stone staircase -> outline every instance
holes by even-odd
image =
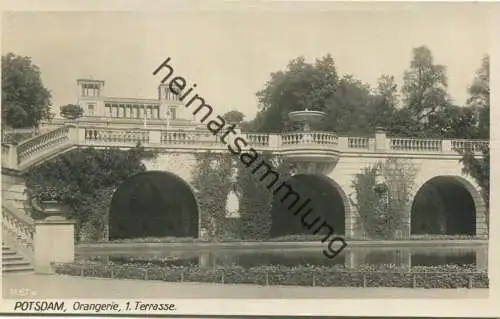
[[[2,274],[11,274],[26,273],[30,273],[34,271],[34,269],[30,262],[20,254],[13,248],[2,243]]]
[[[24,215],[29,216],[25,210],[24,203],[27,197],[25,193],[25,184],[14,184],[9,187],[8,190],[2,192],[2,203],[8,203],[9,206],[16,211]]]

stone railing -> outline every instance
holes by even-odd
[[[243,133],[243,135],[247,142],[252,145],[259,146],[269,146],[270,144],[270,138],[269,134],[265,133]]]
[[[489,145],[488,141],[482,140],[451,140],[451,148],[454,150],[459,150],[477,152],[481,152],[481,147]]]
[[[28,163],[45,154],[45,153],[49,153],[55,149],[66,144],[70,141],[70,126],[64,126],[48,132],[44,134],[36,136],[23,142],[16,147],[17,153],[17,166],[23,166],[23,164]]]
[[[426,139],[397,138],[390,138],[390,150],[401,151],[424,152],[442,152],[443,149],[442,144],[442,140]]]
[[[200,145],[211,145],[218,144],[223,145],[219,137],[215,136],[207,131],[160,131],[160,144],[165,145],[184,145],[182,144],[191,145],[195,144]]]
[[[85,146],[104,147],[108,146],[123,147],[133,147],[139,142],[144,146],[158,148],[172,148],[195,149],[199,147],[222,151],[227,149],[225,144],[221,141],[219,136],[214,136],[210,131],[190,130],[168,130],[155,128],[147,129],[127,129],[116,127],[100,127],[88,125],[78,126],[66,125],[27,140],[17,146],[13,145],[2,144],[2,166],[8,168],[23,169],[72,147],[79,146]],[[325,132],[299,132],[275,134],[267,133],[243,133],[237,135],[246,140],[249,146],[259,149],[278,152],[302,145],[308,148],[329,151],[334,150],[341,153],[396,153],[446,155],[458,155],[457,150],[471,150],[478,153],[482,145],[489,144],[486,140],[446,140],[402,138],[391,138],[379,133],[374,137],[338,137],[335,133]]]
[[[3,231],[6,231],[11,237],[15,239],[17,244],[21,246],[20,248],[24,248],[24,250],[33,251],[33,244],[35,229],[34,222],[28,215],[18,214],[9,208],[2,206],[2,223]]]
[[[87,141],[108,142],[112,144],[117,143],[135,143],[139,142],[143,144],[149,144],[149,135],[148,131],[140,130],[127,130],[121,129],[99,128],[83,128],[85,136],[85,140]]]
[[[327,145],[336,146],[338,143],[338,137],[336,134],[327,132],[299,132],[295,133],[285,133],[280,135],[281,139],[281,145],[302,145],[306,144],[311,145]]]
[[[340,139],[347,139],[347,148],[350,149],[363,149],[368,150],[370,146],[370,138],[366,137],[343,137]]]

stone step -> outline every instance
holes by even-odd
[[[19,255],[15,254],[12,254],[8,255],[2,254],[2,262],[18,261],[22,261],[23,259],[23,257]]]
[[[24,200],[28,197],[22,192],[12,191],[8,191],[3,193],[3,199],[6,200]]]
[[[24,211],[24,200],[10,200],[10,203],[15,207],[19,209]]]
[[[26,185],[25,187],[24,183],[11,183],[8,189],[9,191],[11,190],[20,192],[24,192],[25,188],[26,190]]]
[[[4,268],[20,266],[29,266],[30,264],[29,262],[25,260],[21,257],[21,259],[19,260],[2,260],[2,265]]]
[[[2,267],[2,273],[26,273],[33,272],[34,270],[34,268],[30,266],[19,266],[15,267],[7,267],[9,268]]]
[[[12,274],[32,272],[34,271],[34,269],[30,262],[23,257],[22,255],[18,254],[16,250],[11,247],[6,245],[2,241],[2,273],[7,273]]]
[[[19,260],[2,260],[2,267],[5,269],[14,267],[21,267],[30,266],[30,263],[22,258]]]

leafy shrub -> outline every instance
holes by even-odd
[[[103,240],[87,242],[90,243],[107,243],[123,244],[130,243],[128,244],[138,243],[205,243],[210,242],[206,239],[189,237],[146,237],[142,238],[134,238],[116,239],[109,241]],[[219,241],[228,243],[235,242],[235,243],[240,242],[314,242],[321,241],[324,237],[324,235],[301,234],[295,234],[293,235],[289,235],[264,239],[247,239],[243,240],[239,238],[224,237]],[[417,235],[413,235],[409,238],[403,240],[410,240],[414,241],[423,240],[472,240],[476,239],[476,236],[466,235],[451,235],[429,234],[419,234]],[[346,240],[357,241],[374,241],[370,238],[364,237],[346,237]],[[236,222],[234,219],[230,222]],[[82,243],[86,243],[84,240]]]
[[[172,282],[194,282],[240,284],[313,286],[330,287],[380,287],[421,288],[489,288],[489,280],[486,272],[479,272],[473,267],[453,265],[435,266],[418,266],[407,270],[388,265],[375,266],[371,265],[364,265],[354,268],[348,268],[342,265],[326,266],[316,266],[304,265],[296,267],[278,266],[264,266],[249,268],[234,265],[222,267],[208,268],[202,268],[195,266],[175,266],[163,267],[150,264],[146,264],[139,267],[135,265],[117,265],[112,263],[79,262],[71,264],[55,264],[56,273],[67,275],[109,278],[119,278],[153,280],[162,280]]]
[[[26,185],[30,190],[35,201],[55,200],[65,204],[69,209],[66,216],[76,220],[78,235],[87,240],[105,239],[108,220],[107,214],[113,190],[129,177],[134,174],[145,171],[145,167],[142,161],[147,158],[155,157],[157,153],[145,150],[138,142],[136,147],[125,151],[117,148],[109,148],[101,150],[90,148],[77,148],[32,168],[26,173]],[[94,234],[86,233],[95,230]],[[81,229],[87,230],[80,234]]]
[[[414,165],[394,158],[389,158],[383,162],[379,162],[369,167],[363,169],[361,173],[357,174],[353,182],[353,187],[356,193],[356,204],[360,217],[360,223],[356,224],[357,232],[374,239],[396,239],[408,231],[408,208],[411,200],[410,195],[413,188],[416,172]],[[379,192],[382,190],[387,190],[387,206],[385,207],[383,198]],[[377,176],[381,176],[384,180],[383,184],[377,183]]]
[[[193,186],[197,191],[197,198],[200,210],[201,218],[201,223],[200,227],[208,232],[208,235],[211,240],[221,240],[224,236],[225,224],[226,220],[225,215],[227,198],[231,184],[230,178],[231,176],[232,158],[225,154],[217,154],[209,152],[197,154],[197,163],[193,182]]]

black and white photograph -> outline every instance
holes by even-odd
[[[495,3],[365,2],[231,1],[99,2],[52,1],[1,12],[2,256],[2,311],[13,314],[158,315],[315,315],[484,316],[493,314],[498,248],[491,236],[496,231],[489,207],[495,203],[490,186],[490,121],[493,114],[490,105],[490,70],[495,71],[493,43],[499,8]]]

